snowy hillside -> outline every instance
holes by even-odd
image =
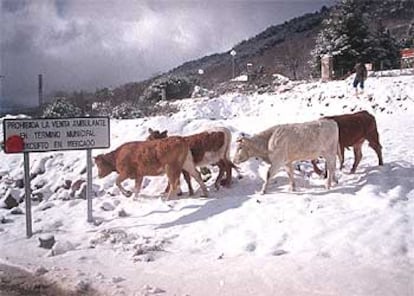
[[[340,182],[330,190],[323,188],[324,181],[309,171],[310,167],[304,163],[302,172],[296,171],[297,192],[289,192],[286,172],[281,171],[265,196],[259,193],[267,167],[263,162],[253,159],[241,165],[243,179],[234,178],[231,188],[214,189],[213,183],[218,170],[213,167],[213,178],[207,181],[210,197],[206,198],[184,196],[180,199],[166,202],[160,198],[166,185],[166,176],[145,178],[140,198],[136,200],[122,196],[114,184],[116,173],[98,180],[96,167],[93,168],[94,212],[95,224],[86,223],[86,202],[82,197],[85,175],[85,151],[31,154],[33,202],[33,238],[25,238],[25,215],[12,214],[13,210],[0,208],[0,263],[16,265],[45,276],[70,289],[87,290],[89,286],[104,295],[340,295],[414,295],[414,75],[400,76],[398,71],[386,76],[372,75],[367,79],[365,95],[357,98],[351,86],[352,77],[344,81],[306,83],[288,82],[277,89],[275,93],[249,96],[236,93],[210,99],[206,98],[177,101],[180,111],[174,115],[131,120],[111,120],[111,148],[107,150],[94,150],[93,155],[112,150],[124,142],[146,138],[148,128],[168,130],[170,135],[188,135],[213,126],[226,126],[233,132],[232,155],[235,149],[235,139],[240,132],[254,134],[276,124],[308,121],[324,116],[366,110],[376,116],[385,165],[379,168],[375,152],[364,143],[362,160],[355,174],[348,174],[353,162],[353,152],[345,151],[345,170],[336,172]],[[19,188],[23,175],[22,155],[7,155],[0,151],[0,197],[11,196],[17,199],[24,195],[24,188]],[[39,247],[39,239],[53,234],[56,242],[52,250]],[[133,188],[133,180],[125,181],[126,188]],[[186,184],[182,182],[182,191],[187,192]],[[24,211],[24,202],[17,206]]]

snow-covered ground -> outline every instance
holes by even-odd
[[[365,96],[356,99],[351,85],[352,77],[344,81],[301,83],[289,82],[272,94],[246,96],[236,93],[210,99],[204,98],[183,100],[176,103],[181,111],[173,115],[131,120],[111,120],[111,150],[93,150],[93,155],[112,150],[124,142],[146,138],[148,128],[168,130],[170,135],[190,134],[214,126],[228,126],[233,133],[232,156],[235,148],[234,140],[240,132],[254,134],[276,124],[314,120],[321,116],[348,113],[364,109],[376,116],[385,164],[380,168],[375,153],[365,144],[363,148],[363,159],[356,173],[348,174],[353,162],[353,152],[345,151],[345,170],[336,172],[340,182],[330,190],[323,189],[324,181],[314,174],[307,176],[308,165],[303,165],[305,172],[296,171],[297,192],[289,192],[286,172],[281,171],[265,196],[258,194],[268,165],[253,159],[241,165],[243,179],[234,178],[231,188],[214,189],[213,183],[218,169],[213,168],[213,178],[208,181],[210,198],[184,197],[166,202],[160,198],[166,184],[166,177],[146,177],[140,198],[136,200],[122,196],[114,184],[115,174],[98,180],[96,167],[93,168],[93,189],[96,196],[93,201],[95,224],[86,223],[86,201],[80,197],[84,183],[78,191],[64,186],[68,179],[73,183],[85,179],[86,151],[31,154],[31,171],[37,175],[31,182],[34,197],[43,201],[33,203],[33,238],[25,238],[25,215],[11,214],[11,210],[0,209],[0,263],[15,265],[40,274],[66,287],[81,290],[90,286],[105,295],[339,295],[391,295],[406,296],[414,294],[414,75],[399,76],[398,71],[389,76],[373,75],[367,79]],[[24,189],[15,186],[23,177],[22,155],[7,155],[0,151],[0,193],[2,197],[10,193],[16,197],[24,195]],[[39,239],[52,234],[57,240],[52,250],[39,247]],[[131,180],[125,182],[126,187],[133,188]],[[24,211],[24,202],[18,206]],[[186,192],[184,181],[181,188]]]

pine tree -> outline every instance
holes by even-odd
[[[385,27],[380,20],[376,30],[373,34],[372,43],[372,48],[369,48],[370,53],[371,61],[375,69],[385,70],[388,69],[399,68],[400,64],[400,50],[398,42],[391,35],[388,29],[385,28]]]
[[[324,26],[317,38],[315,48],[312,52],[313,58],[313,67],[320,67],[320,56],[324,54],[331,54],[334,58],[334,71],[337,76],[341,76],[351,70],[357,60],[368,61],[370,55],[368,42],[369,38],[368,17],[367,8],[370,1],[346,0],[341,0],[333,10],[328,18],[324,22]]]

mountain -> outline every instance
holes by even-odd
[[[281,24],[272,26],[260,33],[247,40],[242,41],[233,47],[236,53],[234,57],[230,55],[230,51],[214,54],[190,61],[159,75],[143,81],[127,83],[113,89],[105,88],[98,90],[94,93],[76,92],[71,94],[59,95],[59,97],[67,97],[87,114],[93,113],[92,104],[99,102],[106,103],[103,108],[104,112],[98,111],[97,115],[114,115],[110,112],[122,104],[127,104],[125,111],[121,107],[122,114],[132,114],[131,110],[137,107],[133,105],[137,103],[138,109],[146,115],[153,110],[156,102],[163,98],[163,90],[166,100],[180,99],[190,97],[195,84],[212,91],[214,95],[222,94],[230,89],[226,86],[222,87],[223,83],[229,81],[233,76],[233,65],[235,77],[249,71],[256,78],[250,86],[254,89],[263,87],[265,92],[273,74],[277,73],[294,80],[306,79],[310,77],[311,70],[308,63],[311,59],[311,51],[315,45],[315,41],[322,28],[322,23],[330,14],[335,7],[322,7],[319,11],[294,18]],[[387,28],[395,39],[400,42],[414,30],[414,0],[388,0],[384,1],[366,0],[364,2],[369,8],[370,14],[374,16],[376,20],[381,20],[383,26]],[[374,21],[369,25],[377,26],[379,21]],[[204,70],[202,75],[198,74],[200,69]]]
[[[243,41],[233,47],[236,53],[234,57],[234,66],[235,76],[248,72],[248,64],[251,64],[249,71],[263,75],[277,73],[281,74],[292,79],[305,79],[310,77],[311,70],[308,64],[311,52],[314,47],[316,38],[322,27],[322,21],[329,16],[334,7],[327,7],[323,6],[319,11],[294,18],[281,24],[272,26],[248,40]],[[185,77],[206,88],[213,88],[219,84],[232,78],[233,74],[233,58],[229,52],[217,53],[187,62],[159,76],[140,82],[128,85],[129,89],[134,88],[140,91],[158,79],[172,76]],[[398,41],[407,38],[409,30],[414,27],[414,1],[408,0],[389,0],[385,1],[365,0],[370,12],[376,19],[380,19],[382,23]],[[203,69],[203,75],[199,74],[199,69]],[[374,21],[370,26],[375,26]]]

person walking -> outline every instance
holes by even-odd
[[[364,64],[365,63],[359,62],[355,65],[354,69],[355,73],[355,78],[353,84],[354,89],[355,87],[355,94],[358,98],[358,83],[361,89],[361,94],[363,94],[364,90],[364,81],[366,80],[367,76],[367,70]]]

